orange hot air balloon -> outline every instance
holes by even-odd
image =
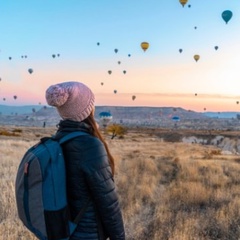
[[[143,42],[141,43],[141,47],[145,52],[149,47],[149,43],[147,42]]]
[[[184,8],[184,5],[189,1],[187,0],[179,0],[179,1]]]
[[[195,56],[194,54],[194,58],[196,62],[200,59],[200,56],[196,54]]]

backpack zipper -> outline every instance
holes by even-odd
[[[26,218],[30,225],[30,220],[29,203],[29,199],[28,182],[28,171],[30,164],[31,161],[29,161],[24,164],[24,190],[25,188],[23,199],[24,210],[26,217]]]
[[[56,199],[56,195],[55,184],[53,176],[53,174],[51,174],[52,181],[53,185],[53,194],[54,198],[53,196],[54,204],[56,206],[57,206]],[[52,165],[51,163],[51,167],[52,169]],[[52,172],[53,172],[53,171],[52,170]]]

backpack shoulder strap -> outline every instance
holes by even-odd
[[[72,132],[68,134],[61,138],[60,137],[59,144],[62,144],[67,141],[76,137],[85,135],[89,135],[89,134],[85,132],[78,131],[76,132]]]

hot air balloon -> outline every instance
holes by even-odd
[[[111,70],[108,71],[109,75],[113,72]]]
[[[171,118],[173,119],[171,120],[176,121],[180,121],[180,117],[176,116],[175,116]]]
[[[60,54],[57,54],[58,57],[60,57]]]
[[[101,81],[101,85],[104,85],[103,81],[102,83]]]
[[[197,93],[195,93],[195,96],[197,96]]]
[[[33,73],[33,69],[31,68],[29,68],[28,71],[31,75]]]
[[[0,77],[0,82],[2,80]]]
[[[118,49],[114,49],[114,52],[117,53],[118,51]]]
[[[111,120],[112,120],[112,116],[110,112],[102,112],[99,114],[100,120],[101,121],[103,126],[106,127]]]
[[[133,102],[136,98],[136,96],[134,94],[132,97]]]
[[[227,24],[230,19],[231,19],[233,14],[232,13],[230,10],[226,10],[222,12],[222,17],[223,19],[226,23]]]
[[[218,50],[218,46],[213,47],[216,49],[214,50]]]
[[[99,115],[100,118],[108,118],[112,119],[112,114],[109,112],[100,112]]]
[[[195,26],[194,29],[197,29],[197,26]]]
[[[9,57],[9,60],[13,59],[11,58],[13,57]]]
[[[184,5],[189,1],[187,0],[179,0],[179,1],[182,5],[184,8]]]
[[[118,61],[118,64],[121,64],[121,61]]]
[[[145,52],[149,47],[149,43],[147,42],[143,42],[141,43],[141,47]]]
[[[236,101],[236,104],[239,104],[239,101]]]
[[[131,54],[128,54],[128,57],[131,57]]]
[[[123,70],[123,73],[126,74],[126,70]]]
[[[200,56],[196,54],[195,56],[194,54],[194,58],[196,62],[200,59]]]
[[[188,7],[190,8],[191,6],[189,3]]]
[[[3,98],[3,101],[7,100],[5,99],[7,98]]]
[[[179,49],[179,51],[181,54],[183,50],[181,49]]]
[[[115,95],[117,92],[117,90],[114,90]]]
[[[13,97],[16,101],[17,97],[15,94]]]
[[[98,47],[100,44],[98,41],[97,43]]]
[[[54,54],[52,54],[52,57],[55,58],[57,56]]]

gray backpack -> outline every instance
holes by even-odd
[[[15,189],[17,208],[19,217],[25,226],[41,240],[62,240],[68,239],[74,231],[82,215],[87,207],[88,201],[73,221],[70,220],[69,216],[67,199],[66,182],[65,164],[62,151],[61,144],[73,138],[84,135],[88,135],[87,133],[78,131],[70,133],[59,140],[52,138],[42,138],[40,142],[34,146],[31,147],[25,154],[19,166],[16,178]]]

